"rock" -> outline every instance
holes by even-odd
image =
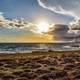
[[[65,71],[57,71],[56,74],[57,77],[63,77],[68,76],[67,72]]]
[[[80,80],[80,74],[76,75],[77,76],[73,79],[76,80]]]
[[[24,67],[34,69],[42,67],[40,66],[42,65],[35,63],[32,63],[28,64]]]
[[[68,64],[64,66],[64,70],[71,70],[76,67],[75,66],[74,64],[73,64]]]
[[[0,62],[0,67],[4,65],[4,63]]]
[[[33,70],[27,69],[25,69],[24,72],[31,72]]]
[[[39,69],[34,72],[37,74],[42,74],[49,73],[51,71],[40,69]]]
[[[13,64],[8,64],[4,65],[4,67],[9,68],[17,69],[16,68],[18,67],[17,64],[11,63]]]
[[[46,74],[45,74],[39,78],[45,79],[43,80],[50,79],[55,79],[65,77],[67,76],[67,73],[64,71],[57,71],[53,72],[50,73]]]
[[[50,71],[54,71],[57,70],[53,67],[50,67],[49,69]]]
[[[18,80],[30,80],[24,77],[22,77],[20,78],[15,79]]]
[[[74,58],[68,57],[66,57],[62,60],[66,63],[64,64],[69,63],[75,63],[75,62]]]
[[[43,75],[39,77],[39,80],[50,80],[50,79],[47,75]]]
[[[1,78],[4,80],[13,80],[15,77],[12,75],[5,75]]]
[[[21,74],[20,77],[25,77],[29,79],[33,79],[37,77],[38,76],[33,73],[25,72]]]
[[[0,72],[0,78],[6,74],[7,73],[4,73]]]
[[[22,74],[24,72],[22,71],[18,71],[11,73],[16,76],[18,76]]]

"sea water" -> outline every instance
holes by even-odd
[[[0,53],[32,53],[34,51],[45,51],[45,52],[50,50],[53,51],[69,51],[76,50],[80,50],[80,47],[78,46],[74,47],[76,46],[71,47],[69,44],[64,45],[66,44],[55,44],[49,43],[51,44],[47,43],[48,44],[44,43],[45,44],[37,43],[0,43]]]

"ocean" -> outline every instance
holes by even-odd
[[[39,47],[38,44],[32,44],[34,43],[30,44],[32,43],[0,43],[0,53],[28,53],[33,51],[31,50],[35,50]]]
[[[0,53],[32,53],[34,51],[44,51],[45,52],[50,50],[53,51],[69,51],[76,50],[80,50],[80,46],[77,46],[63,43],[54,43],[56,44],[50,43],[0,43]]]

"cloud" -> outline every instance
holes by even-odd
[[[80,0],[37,0],[40,6],[44,8],[54,12],[60,14],[71,16],[75,18],[76,18],[80,17]]]
[[[0,12],[0,20],[4,21],[2,20],[4,20],[3,14],[4,13]]]
[[[80,39],[80,19],[76,19],[78,20],[75,20],[69,24],[69,32],[71,33],[75,33]]]
[[[71,30],[73,31],[70,30],[68,25],[59,24],[55,24],[57,25],[54,25],[52,30],[50,30],[49,34],[53,36],[53,41],[56,42],[56,41],[59,42],[61,41],[66,42],[76,42],[80,40],[80,32],[75,33],[76,30]]]
[[[4,12],[0,12],[0,15],[4,14],[2,13]]]
[[[59,24],[53,26],[52,30],[50,30],[49,34],[53,36],[53,41],[67,41],[65,42],[72,41],[73,42],[80,41],[80,18],[79,20],[80,14],[80,0],[37,0],[39,5],[45,9],[46,9],[55,13],[64,15],[73,17],[74,19],[74,21],[69,24],[71,25],[67,25]]]
[[[68,41],[72,42],[71,41],[77,42],[73,39],[76,39],[78,42],[80,39],[80,20],[78,19],[72,22],[69,26],[67,25],[59,24],[53,25],[53,26],[49,33],[44,34],[46,33],[44,33],[41,35],[38,34],[36,30],[36,25],[27,21],[23,19],[20,20],[16,19],[11,19],[13,20],[5,18],[3,15],[3,13],[0,13],[0,35],[8,37],[9,35],[12,39],[16,36],[20,37],[18,36],[22,37],[23,36],[27,37],[26,36],[30,36],[29,38],[30,40],[31,38],[32,37],[34,38],[40,38],[41,41],[45,40],[47,42],[62,41],[70,42]],[[40,40],[35,39],[35,41],[39,41]],[[36,36],[32,36],[32,35],[34,34]],[[10,41],[12,41],[11,38]],[[52,26],[51,24],[50,26]],[[26,39],[28,40],[27,38]]]
[[[0,28],[6,28],[10,30],[11,29],[13,29],[20,30],[18,29],[28,31],[35,32],[36,28],[35,30],[36,26],[36,25],[27,21],[27,20],[22,19],[20,20],[16,19],[12,19],[11,21],[11,19],[7,19],[4,17],[2,12],[0,12]]]
[[[4,17],[2,13],[0,13],[0,42],[51,42],[52,38],[51,39],[51,35],[47,34],[40,34],[38,33],[36,27],[37,29],[36,24],[28,22],[27,20],[23,19],[17,20],[19,19],[8,19]]]
[[[80,19],[76,19],[78,20],[75,20],[71,22],[69,27],[70,27],[71,30],[80,30]]]

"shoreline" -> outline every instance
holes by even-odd
[[[24,59],[33,58],[41,56],[50,56],[48,55],[53,56],[58,56],[64,54],[76,54],[74,53],[80,54],[80,50],[76,51],[51,51],[47,52],[35,51],[31,53],[0,53],[0,60],[3,59]]]

